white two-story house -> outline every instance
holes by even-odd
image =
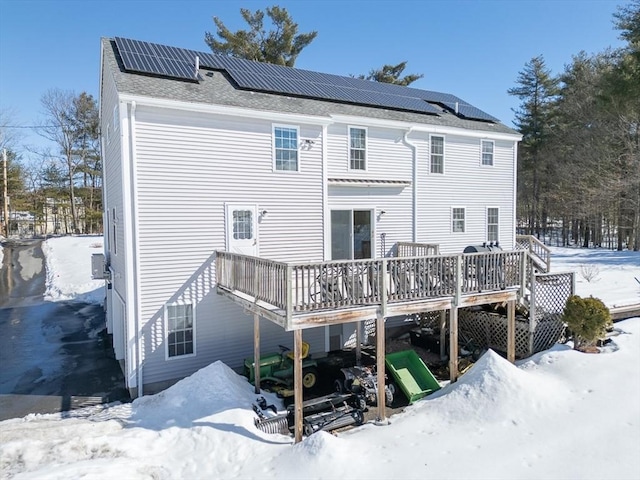
[[[109,275],[107,286],[107,320],[117,358],[123,362],[127,386],[134,395],[156,391],[218,359],[236,369],[253,351],[253,324],[243,306],[216,292],[216,252],[224,251],[283,262],[313,262],[394,257],[398,241],[438,245],[441,254],[458,254],[467,246],[497,242],[505,251],[515,247],[516,152],[520,134],[453,95],[259,63],[118,38],[101,40],[100,104],[104,184],[105,260]],[[343,322],[305,330],[305,340],[316,355],[343,346],[353,331],[353,325]],[[260,332],[263,351],[276,350],[278,344],[291,344],[291,332],[274,322],[264,322]]]

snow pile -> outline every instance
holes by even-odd
[[[130,421],[137,426],[158,429],[172,426],[189,427],[197,420],[236,409],[243,424],[253,426],[253,415],[252,406],[258,396],[254,392],[254,388],[245,377],[238,375],[224,363],[217,361],[178,382],[170,388],[155,395],[140,398],[133,403]],[[279,408],[282,404],[273,394],[266,394],[265,398]]]
[[[6,476],[21,474],[20,478],[260,478],[377,479],[400,478],[532,478],[639,479],[640,411],[640,379],[636,371],[640,361],[640,318],[618,323],[614,347],[599,355],[578,353],[565,346],[557,346],[514,366],[490,350],[459,380],[391,417],[389,426],[367,424],[335,436],[321,431],[292,446],[290,437],[263,434],[254,427],[251,405],[256,398],[251,385],[221,362],[211,364],[159,394],[81,418],[62,419],[59,415],[36,415],[0,423],[0,471]],[[268,403],[278,403],[273,396],[267,396]]]
[[[42,247],[46,260],[47,273],[45,299],[50,301],[73,300],[98,304],[102,304],[104,300],[104,280],[92,280],[91,263],[91,254],[103,252],[103,236],[67,236],[66,237],[52,238],[43,242]]]

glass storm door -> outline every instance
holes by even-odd
[[[226,224],[228,252],[254,256],[258,256],[257,227],[257,207],[254,205],[227,205]]]

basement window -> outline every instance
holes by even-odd
[[[192,355],[195,353],[194,344],[194,321],[193,306],[190,304],[176,304],[172,305],[166,305],[165,316],[168,335],[167,342],[167,354],[168,358],[180,356]]]

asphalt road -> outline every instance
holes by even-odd
[[[21,240],[4,242],[4,260],[0,273],[0,420],[24,416],[30,413],[55,413],[95,404],[129,400],[121,370],[113,355],[109,337],[106,333],[104,313],[101,306],[75,302],[47,302],[42,299],[45,290],[46,268],[40,240]]]

